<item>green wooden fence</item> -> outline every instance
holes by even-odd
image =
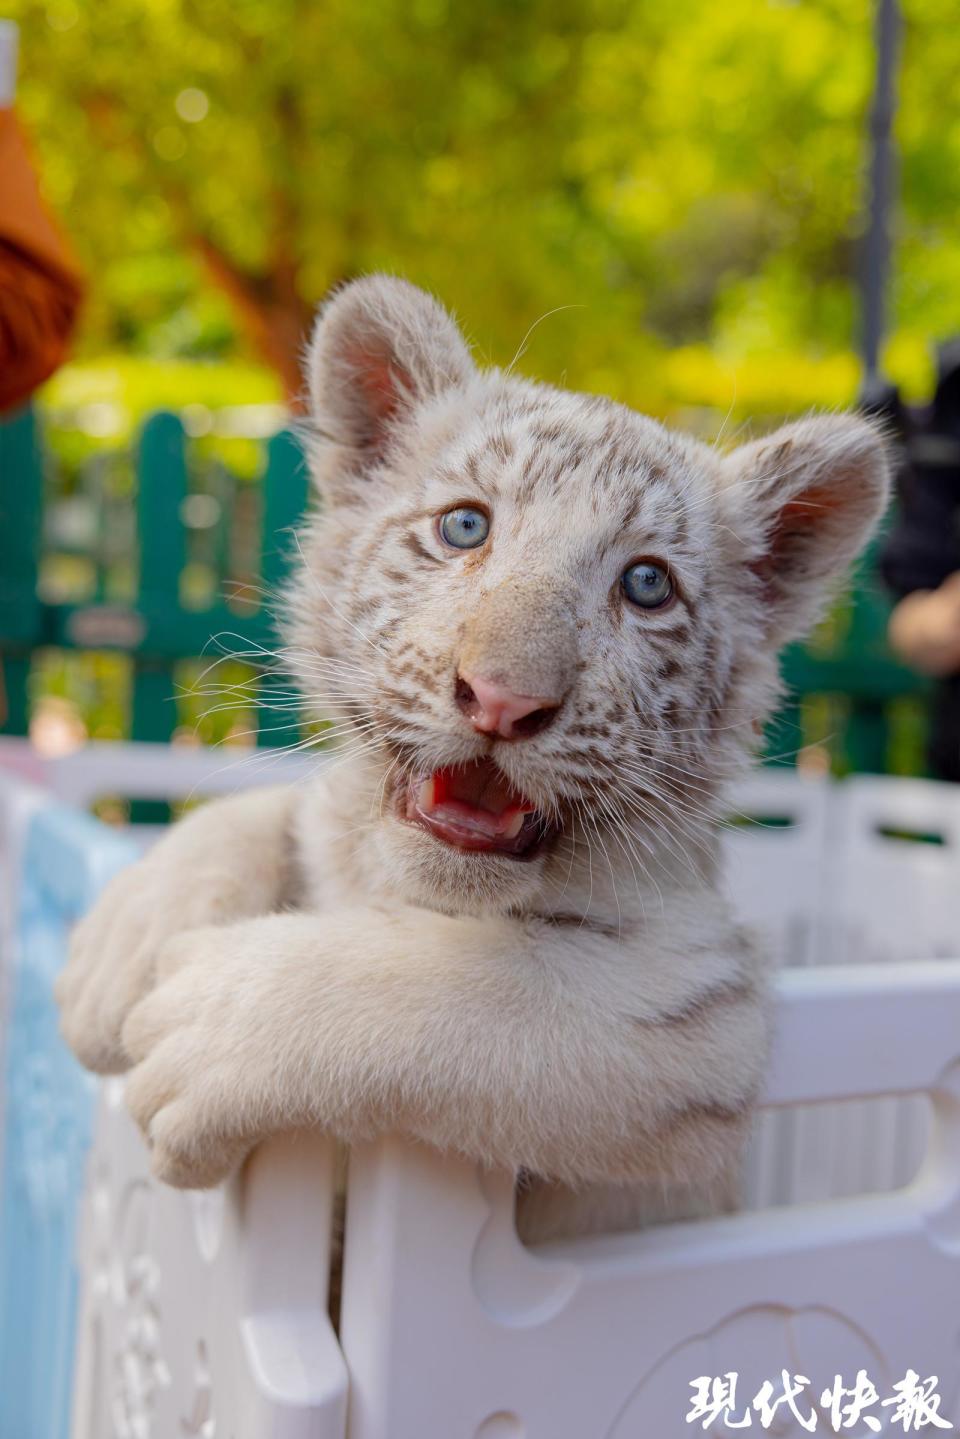
[[[930,689],[930,683],[894,660],[885,641],[891,604],[876,575],[876,546],[860,564],[851,591],[807,645],[790,647],[783,656],[782,667],[788,699],[768,730],[768,759],[772,762],[794,762],[797,754],[823,756],[834,773],[863,772],[925,775]]]
[[[175,731],[183,698],[177,672],[182,660],[202,656],[211,661],[223,652],[253,655],[276,644],[269,604],[261,601],[238,606],[228,601],[230,535],[238,507],[227,494],[211,558],[215,573],[209,602],[198,602],[185,592],[190,534],[191,449],[178,416],[157,412],[144,423],[135,451],[133,493],[127,500],[126,548],[102,544],[101,531],[116,529],[117,502],[106,495],[95,465],[82,466],[78,486],[94,522],[86,549],[93,566],[88,598],[59,599],[45,571],[52,546],[61,562],[69,557],[70,545],[44,531],[45,497],[60,502],[35,414],[29,408],[0,426],[0,660],[6,704],[1,731],[18,736],[28,732],[32,671],[49,651],[120,652],[130,658],[128,732],[134,740],[167,741]],[[255,562],[257,591],[275,592],[287,569],[293,529],[307,505],[307,474],[295,436],[284,430],[265,442],[261,477],[254,488],[259,504],[259,545]],[[290,738],[290,714],[270,709],[271,693],[283,682],[266,669],[253,684],[250,700],[259,745],[277,745]],[[115,572],[126,567],[131,579],[127,594],[118,600]],[[161,818],[161,810],[139,804],[135,819]]]
[[[139,740],[168,741],[177,725],[177,668],[185,660],[217,652],[215,636],[229,635],[228,650],[254,652],[275,644],[269,605],[259,602],[239,611],[227,601],[231,532],[238,510],[238,489],[222,466],[215,470],[213,490],[221,518],[208,545],[207,563],[215,581],[202,601],[188,594],[191,495],[195,493],[195,455],[177,415],[157,412],[143,425],[134,459],[132,493],[109,506],[100,472],[88,465],[84,472],[95,521],[80,548],[93,555],[94,579],[88,597],[62,599],[44,578],[52,538],[44,532],[45,500],[56,492],[35,414],[29,408],[0,426],[0,653],[6,697],[5,733],[27,733],[31,668],[49,650],[124,652],[132,668],[128,734]],[[866,560],[853,593],[807,646],[789,651],[783,660],[790,700],[769,730],[769,761],[792,764],[799,753],[836,770],[923,772],[927,691],[923,682],[893,661],[884,645],[888,605]],[[307,476],[295,438],[286,430],[265,441],[259,483],[246,489],[260,497],[258,588],[274,592],[288,567],[293,530],[307,503]],[[257,743],[282,744],[291,738],[289,709],[280,707],[277,676],[265,671],[254,683],[258,691]],[[110,573],[125,566],[131,578],[127,593],[118,600]],[[107,544],[103,537],[116,530],[120,537]]]

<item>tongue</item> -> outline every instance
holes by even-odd
[[[482,840],[511,840],[519,835],[526,815],[534,812],[535,806],[513,788],[493,765],[482,762],[471,766],[438,770],[421,782],[413,792],[414,805],[421,815],[434,823]]]

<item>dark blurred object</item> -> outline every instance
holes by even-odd
[[[864,398],[864,408],[885,418],[901,442],[897,484],[898,503],[894,522],[881,553],[881,571],[888,586],[900,602],[912,595],[942,591],[944,597],[959,584],[950,578],[960,574],[960,340],[954,339],[942,345],[937,352],[937,382],[932,402],[927,408],[904,408],[894,388],[887,386],[881,398],[879,386]],[[955,673],[940,674],[933,704],[929,759],[937,776],[960,782],[960,667]]]
[[[859,400],[859,409],[866,415],[880,420],[885,426],[888,434],[902,444],[906,438],[908,417],[897,386],[876,376],[864,385]]]
[[[895,85],[901,24],[897,0],[877,0],[874,25],[876,60],[874,94],[869,117],[870,140],[868,218],[860,275],[862,310],[862,339],[864,363],[868,389],[880,384],[879,358],[884,326],[885,306],[890,256],[889,218],[893,200],[895,164],[893,142],[893,121],[896,104]]]
[[[16,31],[9,23],[4,23],[0,35],[0,413],[24,401],[64,360],[82,295],[82,282],[77,265],[41,199],[38,182],[23,135],[12,108]]]
[[[899,508],[883,554],[883,576],[899,596],[921,589],[935,589],[950,575],[960,569],[960,340],[951,340],[938,349],[937,383],[930,407],[906,409],[893,386],[888,386],[881,404],[876,395],[865,395],[862,408],[883,418],[903,446],[897,481]]]
[[[82,296],[81,273],[43,203],[27,147],[12,108],[15,90],[18,31],[12,22],[0,20],[0,414],[21,404],[64,360]],[[0,726],[7,720],[8,710],[4,668],[0,665]]]

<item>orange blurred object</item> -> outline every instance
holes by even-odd
[[[41,199],[37,180],[24,137],[12,109],[0,108],[0,412],[23,402],[64,360],[84,290],[79,268]]]

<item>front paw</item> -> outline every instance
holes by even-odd
[[[55,982],[54,993],[61,1010],[61,1033],[84,1067],[103,1074],[118,1073],[130,1068],[130,1058],[122,1042],[122,1028],[130,1012],[150,989],[155,975],[158,954],[173,934],[206,925],[218,917],[215,894],[195,871],[148,857],[124,870],[111,881],[88,916],[83,918],[72,933],[68,963]]]
[[[61,1033],[84,1067],[99,1073],[118,1073],[130,1065],[119,1038],[125,1017],[151,984],[156,951],[163,939],[163,923],[169,923],[169,906],[163,904],[153,866],[148,859],[123,870],[111,881],[90,913],[77,924],[71,937],[68,963],[55,981],[54,994],[61,1011]]]
[[[157,986],[135,1006],[123,1026],[122,1045],[136,1065],[127,1082],[127,1106],[151,1148],[151,1166],[158,1179],[179,1188],[208,1188],[223,1181],[263,1136],[264,1097],[269,1080],[269,1047],[264,1030],[264,1014],[244,984],[235,927],[194,929],[167,942],[157,959]]]

